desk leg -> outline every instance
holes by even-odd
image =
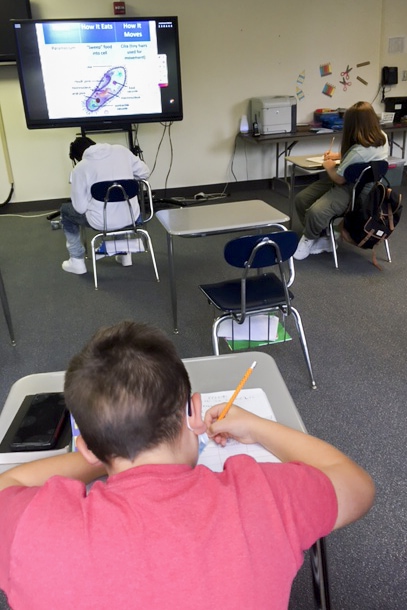
[[[328,572],[326,553],[326,548],[325,539],[321,538],[310,548],[310,555],[313,583],[314,594],[317,610],[330,610],[331,608],[329,589]]]
[[[10,311],[7,297],[3,280],[2,276],[0,271],[0,297],[2,304],[5,317],[12,345],[16,345],[13,327],[12,324]]]
[[[388,140],[389,146],[389,156],[392,156],[393,152],[393,144],[394,136],[393,132],[390,132]]]
[[[294,211],[295,184],[295,180],[296,168],[294,163],[291,163],[291,170],[289,190],[289,214],[288,214],[290,218],[289,225],[290,230],[292,227]]]
[[[172,314],[173,318],[174,333],[177,334],[178,333],[177,322],[177,294],[176,287],[175,268],[174,257],[173,236],[167,233],[167,250],[168,254],[169,276],[170,285],[171,301]]]
[[[275,176],[277,180],[279,177],[279,161],[280,157],[279,146],[279,142],[277,142],[276,145],[276,163]]]
[[[406,130],[403,130],[402,137],[402,145],[397,142],[396,143],[395,137],[396,133],[394,132],[390,132],[389,135],[389,156],[393,156],[393,150],[396,145],[401,151],[401,157],[403,160],[405,156],[406,144]]]

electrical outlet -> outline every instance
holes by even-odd
[[[402,73],[402,79],[403,81],[407,81],[407,70],[403,70]]]

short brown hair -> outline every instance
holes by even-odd
[[[74,418],[89,449],[102,461],[108,463],[114,456],[133,460],[141,451],[156,446],[165,441],[170,442],[175,440],[180,432],[187,403],[191,390],[188,374],[171,341],[163,332],[153,327],[128,321],[124,321],[113,326],[100,329],[77,356],[73,357],[66,372],[64,389],[66,403]]]
[[[91,146],[97,144],[94,141],[86,136],[81,136],[76,138],[73,142],[70,143],[69,158],[75,163],[81,161],[85,150]]]
[[[359,101],[345,111],[341,150],[342,158],[353,145],[358,144],[364,147],[379,147],[384,145],[386,141],[386,137],[381,129],[379,120],[373,108],[369,102]]]

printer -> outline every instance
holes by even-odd
[[[252,98],[250,101],[250,114],[251,124],[257,123],[259,132],[262,135],[267,134],[296,132],[296,98],[293,96],[269,96],[267,97]]]

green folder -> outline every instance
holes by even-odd
[[[247,340],[239,340],[225,339],[226,342],[231,351],[236,351],[245,350],[263,346],[273,344],[289,341],[292,339],[281,323],[279,321],[277,333],[277,338],[274,340],[269,340],[267,339],[259,341]]]

